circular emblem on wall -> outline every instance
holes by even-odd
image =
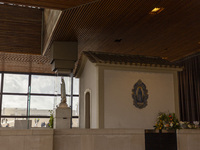
[[[143,80],[138,80],[136,84],[135,82],[134,88],[133,86],[132,93],[133,103],[136,107],[141,109],[147,106],[148,92],[147,88],[146,90],[146,85],[141,81]]]

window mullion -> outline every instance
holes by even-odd
[[[3,95],[2,97],[3,89],[4,77],[4,73],[2,73],[1,78],[1,83],[0,87],[1,85],[0,96],[0,120],[1,122],[1,118],[2,114],[1,115],[2,111],[2,99]],[[0,125],[1,127],[1,123],[0,121]]]
[[[28,85],[27,99],[27,111],[26,116],[28,116],[28,106],[29,92],[29,86],[31,88],[31,74],[29,74]],[[30,91],[31,94],[31,89]]]
[[[72,120],[73,106],[73,73],[71,73],[71,123],[70,128],[72,128]]]

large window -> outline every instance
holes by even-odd
[[[54,110],[61,100],[61,95],[60,88],[61,78],[60,76],[46,75],[24,74],[4,73],[0,73],[0,91],[1,123],[1,127],[10,127],[14,126],[14,120],[20,119],[25,119],[30,118],[32,121],[32,127],[42,127],[46,126],[49,120],[50,114],[50,110]],[[78,127],[79,125],[79,83],[79,79],[68,77],[64,77],[66,89],[67,101],[68,106],[72,108],[72,127]],[[28,106],[28,101],[30,98],[30,115],[28,116],[29,109]]]

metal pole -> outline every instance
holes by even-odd
[[[72,128],[72,119],[73,105],[73,73],[70,74],[71,78],[71,121],[70,128]]]
[[[1,123],[2,109],[2,98],[3,100],[2,96],[3,98],[2,92],[3,94],[3,89],[4,77],[4,73],[2,73],[1,80],[1,84],[0,97],[0,125],[1,127]]]
[[[30,109],[30,102],[31,96],[30,98],[31,88],[31,74],[29,74],[28,87],[27,100],[27,129],[29,129],[29,123]]]

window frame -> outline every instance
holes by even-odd
[[[42,116],[32,115],[28,116],[28,99],[27,102],[26,111],[26,115],[21,116],[9,115],[2,115],[2,105],[3,95],[7,95],[22,96],[27,96],[27,100],[29,95],[32,96],[50,96],[54,97],[57,96],[61,96],[61,94],[52,94],[34,93],[29,93],[28,90],[29,86],[31,86],[31,79],[32,75],[51,76],[56,76],[60,77],[62,76],[71,78],[71,94],[66,94],[66,97],[70,97],[71,99],[71,123],[70,127],[72,128],[72,122],[73,118],[79,118],[79,114],[78,116],[73,116],[72,112],[73,110],[73,97],[79,97],[79,94],[73,94],[73,82],[74,78],[72,73],[70,76],[62,75],[61,73],[60,75],[52,74],[48,74],[32,73],[14,72],[0,72],[1,76],[0,89],[0,121],[3,118],[27,118],[25,119],[32,118],[50,118],[50,114],[49,116]],[[3,92],[4,79],[4,75],[6,74],[13,74],[28,75],[28,82],[27,93],[21,93],[7,92]],[[1,122],[0,124],[1,126]]]

